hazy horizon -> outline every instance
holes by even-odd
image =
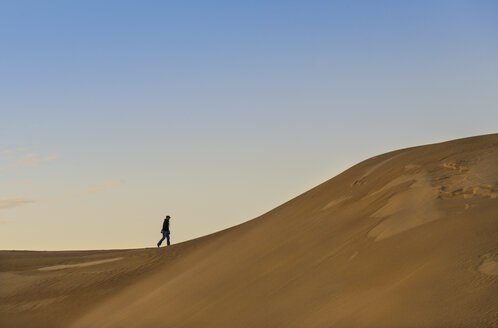
[[[0,249],[64,250],[155,247],[164,215],[170,214],[173,244],[224,229],[259,216],[367,158],[392,150],[495,132],[498,119],[498,3],[491,1],[421,1],[414,3],[389,1],[285,2],[281,1],[231,2],[146,2],[120,1],[75,3],[23,1],[0,4],[1,75],[0,168]]]

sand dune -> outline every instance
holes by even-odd
[[[366,160],[324,183],[258,218],[215,234],[166,248],[116,251],[53,252],[0,252],[0,327],[359,327],[498,327],[498,133],[395,151]]]
[[[122,257],[118,257],[114,258],[106,259],[103,260],[86,262],[73,264],[67,264],[51,266],[46,267],[38,268],[38,270],[43,271],[48,271],[59,270],[78,267],[83,267],[96,265],[111,262],[117,261],[122,259]]]

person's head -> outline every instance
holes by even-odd
[[[165,220],[169,220],[170,218],[170,216],[168,214],[165,219]]]

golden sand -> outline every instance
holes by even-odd
[[[119,251],[55,252],[0,252],[0,327],[214,327],[491,327],[497,324],[498,296],[498,133],[395,151],[361,162],[343,173],[258,218],[224,231],[170,247]]]

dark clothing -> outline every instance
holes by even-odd
[[[161,232],[163,236],[162,239],[158,242],[157,246],[160,247],[160,246],[164,240],[165,239],[167,239],[167,244],[169,247],[170,243],[170,238],[169,223],[169,219],[165,219],[163,223],[162,231]]]
[[[162,231],[165,231],[169,232],[169,220],[164,220],[163,225]]]
[[[169,247],[170,243],[170,235],[169,231],[167,231],[163,230],[162,233],[163,235],[162,239],[158,242],[157,246],[160,247],[160,246],[164,240],[165,239],[167,239],[167,244]]]

